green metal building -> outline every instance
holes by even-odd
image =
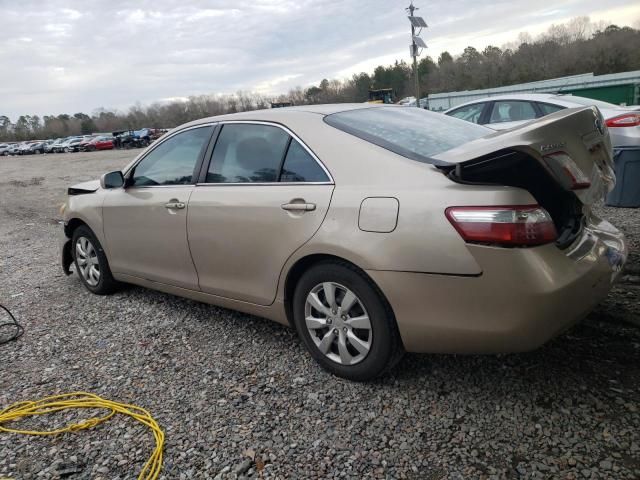
[[[596,76],[590,73],[507,86],[487,89],[433,94],[428,96],[428,109],[435,111],[442,111],[464,103],[496,95],[531,93],[558,93],[571,94],[608,102],[619,105],[640,105],[640,71],[632,71]]]

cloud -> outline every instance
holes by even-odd
[[[61,11],[62,16],[63,16],[69,20],[76,20],[80,19],[83,15],[82,13],[77,10],[66,8],[62,8]]]
[[[255,90],[260,93],[276,93],[275,87],[283,84],[290,83],[290,81],[302,77],[302,74],[288,74],[271,79],[260,83],[256,85]]]
[[[124,109],[137,102],[149,103],[163,99],[215,93],[232,93],[239,90],[280,93],[298,85],[306,86],[323,78],[343,77],[400,59],[408,61],[409,27],[403,2],[384,0],[168,0],[140,0],[135,2],[120,0],[23,0],[19,2],[0,0],[3,40],[0,44],[0,112],[14,119],[21,114],[50,114],[88,112],[100,107]],[[640,18],[640,5],[624,0],[569,0],[560,4],[547,0],[496,0],[490,4],[469,0],[415,0],[430,27],[422,33],[429,47],[424,53],[436,58],[443,49],[457,54],[468,44],[481,48],[490,43],[500,45],[515,38],[520,31],[537,32],[574,16],[591,14],[624,24]]]

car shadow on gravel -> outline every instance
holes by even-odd
[[[617,316],[607,315],[606,311],[597,310],[588,317],[565,333],[535,351],[508,355],[449,355],[407,354],[392,373],[398,382],[410,382],[419,377],[429,376],[436,368],[441,377],[458,376],[461,371],[473,372],[481,380],[480,387],[495,390],[497,385],[507,386],[511,381],[521,383],[525,377],[531,391],[543,396],[563,389],[574,387],[584,390],[614,393],[634,401],[633,393],[640,385],[640,328],[622,323]]]
[[[563,334],[534,351],[514,354],[491,355],[407,354],[390,373],[371,383],[412,382],[418,378],[429,378],[436,369],[439,377],[458,378],[461,371],[474,373],[482,381],[481,385],[494,390],[498,384],[508,388],[509,382],[522,382],[524,378],[533,391],[544,394],[572,385],[576,388],[617,392],[615,388],[628,389],[629,393],[640,386],[640,327],[623,322],[621,318],[637,315],[628,304],[620,304],[616,294],[596,308],[588,317]],[[146,303],[150,307],[156,303],[169,304],[180,313],[179,326],[195,344],[201,343],[206,350],[207,331],[213,321],[224,331],[233,331],[233,336],[260,338],[262,348],[272,351],[296,349],[296,355],[308,356],[294,329],[262,318],[134,286],[125,286],[120,294],[134,301]],[[166,328],[174,329],[176,323]]]

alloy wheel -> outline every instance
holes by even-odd
[[[353,291],[344,286],[334,282],[324,282],[312,288],[307,296],[305,304],[305,324],[311,338],[320,352],[334,362],[344,365],[354,365],[365,359],[371,349],[373,333],[369,316],[363,304]]]
[[[77,239],[75,247],[76,259],[77,265],[83,278],[89,286],[96,287],[100,280],[100,267],[96,249],[88,238],[82,236]]]

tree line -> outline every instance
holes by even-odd
[[[543,34],[534,39],[528,33],[521,33],[516,41],[502,47],[488,46],[481,51],[469,45],[460,55],[454,56],[445,51],[435,60],[426,55],[419,61],[418,68],[422,96],[432,93],[489,88],[592,72],[596,75],[614,73],[640,69],[640,29],[591,22],[588,17],[578,17],[565,24],[553,25]],[[55,116],[21,115],[14,123],[6,116],[0,115],[0,141],[42,139],[146,127],[157,128],[170,128],[195,119],[227,113],[268,108],[271,101],[291,101],[294,105],[367,101],[369,88],[393,88],[397,99],[413,94],[413,74],[411,66],[404,61],[396,61],[393,65],[376,67],[372,73],[358,73],[347,79],[322,80],[319,85],[306,88],[297,87],[282,95],[272,97],[250,92],[240,92],[230,95],[202,95],[190,97],[186,100],[152,104],[145,106],[138,104],[123,112],[101,108],[89,115],[85,113],[65,114]]]

